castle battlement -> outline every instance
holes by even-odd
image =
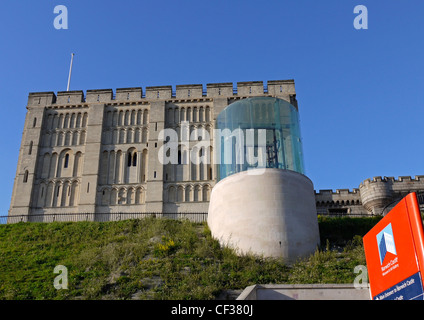
[[[11,204],[10,215],[68,212],[162,212],[166,213],[185,212],[207,212],[210,194],[218,178],[217,166],[190,163],[178,160],[179,164],[162,164],[158,159],[158,150],[164,145],[158,135],[164,128],[181,128],[189,122],[191,131],[200,127],[211,128],[220,112],[238,100],[253,97],[271,97],[286,100],[297,108],[294,80],[273,80],[275,81],[224,82],[220,83],[147,86],[136,86],[127,88],[36,92],[29,93],[27,109]],[[315,191],[316,206],[318,214],[379,214],[403,195],[424,191],[424,175],[412,177],[408,176],[392,177],[374,177],[363,181],[358,188]],[[181,159],[186,158],[182,150]]]
[[[316,191],[315,190],[315,195],[317,196],[321,196],[332,195],[330,196],[337,195],[341,195],[339,196],[348,195],[352,195],[359,194],[359,189],[355,188],[351,190],[349,189],[336,189],[335,191],[331,189],[327,189]]]
[[[423,204],[424,197],[420,195],[424,190],[424,175],[418,175],[414,177],[409,176],[389,177],[376,176],[372,178],[365,179],[359,186],[359,188],[351,189],[323,190],[315,191],[315,195],[317,210],[318,214],[365,214],[369,213],[376,214],[382,214],[387,212],[401,199],[409,193],[413,192],[417,192],[422,199]]]
[[[205,88],[202,84],[194,84],[176,85],[174,90],[173,86],[169,85],[161,86],[146,86],[144,92],[142,87],[120,88],[116,89],[115,92],[111,89],[97,89],[84,91],[80,90],[52,92],[33,92],[29,94],[28,103],[29,106],[42,105],[66,105],[90,103],[113,103],[122,102],[127,103],[146,100],[186,100],[216,98],[243,98],[257,96],[270,96],[282,98],[290,102],[297,107],[295,96],[294,80],[274,80],[265,82],[259,81],[242,82],[232,83],[208,83]]]
[[[358,188],[350,190],[349,189],[323,190],[315,191],[317,209],[320,214],[334,213],[341,214],[362,214],[366,213],[381,214],[391,209],[398,201],[409,193],[413,192],[422,193],[424,189],[424,175],[418,175],[414,177],[409,176],[389,177],[385,177],[378,176],[366,179],[360,184]],[[358,209],[358,205],[361,205],[366,211]]]
[[[395,177],[385,177],[378,176],[371,178],[365,179],[360,185],[361,188],[370,184],[381,182],[387,183],[388,182],[395,184],[404,183],[410,183],[419,182],[424,184],[424,175],[418,175],[414,177],[408,176],[399,176],[397,180]]]
[[[113,89],[109,88],[85,90],[34,92],[29,93],[27,109],[13,194],[11,204],[10,215],[37,213],[53,213],[59,210],[71,213],[80,212],[161,212],[165,213],[188,212],[207,212],[210,193],[217,180],[216,166],[212,164],[194,163],[179,160],[179,164],[163,164],[157,156],[164,142],[158,136],[163,129],[184,127],[188,122],[192,131],[200,127],[210,130],[220,112],[235,101],[255,97],[269,97],[285,100],[297,108],[294,80],[274,80],[270,81],[228,82],[201,84],[187,84],[148,86],[136,86]],[[182,149],[181,160],[186,155]]]

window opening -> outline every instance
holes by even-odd
[[[69,160],[69,154],[66,154],[65,157],[64,168],[68,168]]]

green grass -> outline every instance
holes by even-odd
[[[378,220],[371,218],[319,218],[322,248],[308,258],[289,266],[279,259],[260,258],[248,255],[238,256],[230,249],[220,247],[217,241],[212,238],[207,225],[166,219],[145,218],[147,219],[112,222],[88,222],[22,223],[10,225],[0,225],[0,299],[213,299],[226,290],[242,289],[253,284],[284,283],[352,283],[356,275],[353,270],[356,265],[366,265],[361,238]],[[68,270],[68,290],[56,290],[52,284],[57,275],[52,272],[57,265],[65,265]]]

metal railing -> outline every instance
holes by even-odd
[[[186,219],[196,223],[206,222],[207,220],[208,213],[204,212],[165,213],[152,212],[140,213],[121,213],[60,213],[38,214],[4,216],[0,216],[0,224],[9,224],[23,222],[52,222],[59,221],[66,222],[89,221],[107,222],[108,221],[117,221],[133,219],[140,219],[149,217],[162,218],[167,218],[179,220],[183,220]],[[324,213],[318,212],[318,215],[329,217],[369,217],[374,215],[372,214],[355,214],[342,212]],[[424,193],[420,192],[416,194],[421,208],[424,204]]]
[[[352,217],[350,218],[359,217],[357,218],[364,217],[373,217],[377,215],[370,213],[355,213],[337,212],[333,212],[331,213],[318,213],[318,216],[325,217]]]
[[[202,212],[186,213],[164,213],[151,212],[147,213],[63,213],[41,214],[18,215],[8,216],[0,216],[0,224],[10,224],[22,222],[44,222],[46,223],[59,221],[60,222],[69,222],[92,221],[100,222],[115,221],[134,219],[139,219],[151,217],[158,218],[166,218],[178,220],[187,220],[199,223],[207,221],[207,213]]]
[[[167,213],[149,212],[147,213],[61,213],[39,214],[22,215],[4,216],[0,216],[0,224],[10,224],[24,222],[42,222],[46,223],[55,222],[72,222],[91,221],[100,222],[117,221],[133,219],[139,219],[152,217],[155,218],[166,218],[178,220],[188,220],[197,223],[207,222],[208,213],[203,212],[183,213]],[[374,216],[371,214],[367,214],[325,213],[327,214],[318,213],[319,216],[328,217],[367,217]]]

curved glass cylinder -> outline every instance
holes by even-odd
[[[215,134],[216,152],[216,160],[218,165],[219,181],[230,175],[243,171],[260,168],[276,168],[295,171],[304,175],[303,155],[298,113],[297,109],[287,101],[281,99],[269,97],[255,97],[241,100],[233,103],[226,107],[217,117]]]

